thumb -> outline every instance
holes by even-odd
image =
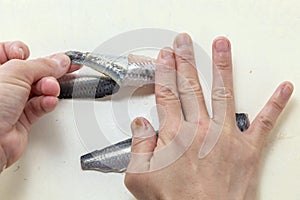
[[[133,135],[131,149],[131,159],[129,165],[127,169],[127,172],[132,173],[139,173],[148,171],[150,166],[150,161],[152,157],[154,149],[155,149],[157,140],[157,137],[154,129],[147,119],[139,117],[141,118],[137,118],[132,122],[131,127]]]
[[[15,77],[31,85],[33,83],[44,77],[50,76],[53,77],[58,78],[62,76],[68,72],[70,68],[71,63],[70,58],[66,55],[62,53],[58,53],[60,54],[55,54],[49,57],[35,59],[35,60],[22,61],[20,60],[12,60],[8,62],[3,65],[2,70],[5,70],[7,76]]]

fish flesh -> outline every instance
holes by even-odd
[[[106,173],[112,172],[115,173],[120,173],[125,172],[129,163],[130,159],[130,155],[132,139],[130,138],[104,148],[100,150],[96,150],[90,153],[84,155],[80,158],[82,170],[94,170]],[[243,113],[236,113],[236,123],[238,127],[242,132],[248,129],[249,125],[250,125],[247,114]]]
[[[78,51],[69,51],[64,54],[70,57],[72,63],[84,65],[109,77],[115,81],[119,86],[140,86],[148,84],[153,84],[155,76],[155,66],[154,59],[145,56],[135,55],[130,54],[129,56],[110,56],[106,55],[87,52],[83,53]]]

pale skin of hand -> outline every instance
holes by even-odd
[[[77,70],[80,66],[76,65],[71,65],[70,59],[62,53],[53,55],[48,57],[31,60],[25,60],[30,56],[29,48],[23,43],[19,41],[7,42],[0,43],[0,173],[4,168],[8,167],[18,160],[24,151],[27,144],[29,131],[32,124],[45,114],[53,110],[58,103],[58,97],[60,90],[59,84],[56,79],[67,73]]]
[[[275,91],[269,100],[253,121],[247,131],[241,133],[235,124],[235,108],[233,87],[231,48],[229,40],[223,37],[216,38],[212,45],[213,61],[213,75],[212,104],[214,117],[210,118],[207,111],[201,87],[194,64],[194,55],[191,37],[186,34],[179,34],[175,39],[173,49],[165,48],[161,50],[157,60],[156,81],[155,91],[157,104],[160,108],[158,112],[160,124],[158,139],[156,138],[154,130],[150,123],[145,118],[138,118],[133,121],[132,126],[133,140],[131,149],[132,155],[125,178],[125,185],[136,198],[144,200],[165,199],[220,199],[224,200],[241,199],[247,199],[252,200],[256,198],[256,194],[258,179],[259,166],[265,141],[275,124],[277,119],[287,103],[293,91],[293,85],[289,82],[283,82]],[[218,141],[208,155],[203,158],[199,158],[200,148],[207,135],[217,129],[222,131]],[[173,162],[158,166],[164,158],[173,157],[169,150],[167,155],[163,156],[165,147],[170,143],[175,143],[173,151],[177,148],[184,150],[180,156],[175,156]],[[192,138],[191,143],[182,142],[184,138]],[[183,78],[187,80],[188,85],[179,81]]]

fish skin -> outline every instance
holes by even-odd
[[[100,150],[97,150],[90,153],[84,155],[80,157],[81,162],[81,166],[83,170],[94,170],[106,173],[120,173],[125,172],[130,161],[130,154],[132,139],[130,138],[115,144],[111,145]],[[244,113],[236,113],[236,122],[237,126],[242,132],[247,130],[250,124],[249,123],[248,115]]]
[[[239,130],[243,132],[247,130],[250,125],[250,122],[248,118],[248,114],[244,113],[237,113],[235,114],[236,118],[236,122],[237,126],[239,129]]]
[[[155,68],[154,59],[143,56],[137,56],[133,55],[125,56],[112,56],[87,52],[84,53],[79,51],[68,51],[64,53],[70,57],[72,63],[84,65],[107,76],[111,78],[120,86],[141,86],[147,84],[153,84],[155,76]]]
[[[84,155],[80,157],[81,162],[81,166],[83,170],[94,170],[107,173],[110,172],[120,173],[125,172],[129,163],[130,159],[130,152],[132,140],[131,138],[126,140],[125,140],[115,144],[107,147],[100,150],[97,150],[90,153]]]
[[[119,86],[115,81],[108,77],[103,76],[83,75],[78,75],[68,74],[58,79],[59,84],[61,89],[58,98],[60,99],[81,98],[88,99],[103,98],[103,97],[111,95],[115,93],[119,90]]]

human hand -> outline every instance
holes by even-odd
[[[220,37],[213,42],[213,79],[212,96],[213,118],[209,117],[195,66],[193,47],[191,38],[186,34],[179,34],[174,41],[174,50],[167,48],[161,50],[157,60],[156,81],[155,91],[160,125],[158,138],[156,136],[154,130],[150,123],[145,118],[138,118],[133,121],[132,126],[133,135],[131,160],[125,178],[125,185],[137,199],[223,199],[255,199],[258,176],[259,164],[264,143],[275,124],[276,120],[286,105],[293,91],[293,85],[288,82],[282,83],[276,90],[265,106],[256,117],[247,131],[242,132],[237,128],[235,120],[235,108],[233,86],[231,51],[230,43],[226,38]]]
[[[21,155],[26,147],[30,126],[41,117],[55,108],[58,102],[57,96],[59,95],[60,89],[59,85],[56,79],[69,72],[77,70],[80,66],[78,65],[71,65],[70,59],[65,54],[56,54],[48,57],[25,61],[29,56],[29,49],[23,42],[6,42],[0,44],[0,130],[0,173],[4,168],[13,164]]]

